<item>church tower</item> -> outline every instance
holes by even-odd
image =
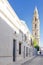
[[[38,11],[36,6],[35,8],[33,17],[32,26],[32,33],[36,40],[37,40],[39,46],[40,42],[40,23]]]

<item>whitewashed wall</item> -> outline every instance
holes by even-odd
[[[12,62],[12,57],[13,45],[13,33],[14,31],[6,24],[4,20],[0,18],[0,64],[3,65],[10,64],[8,63]]]
[[[24,35],[19,29],[19,34],[16,33],[15,35],[15,31],[13,31],[11,27],[0,17],[0,64],[3,65],[7,65],[8,63],[8,65],[12,63],[13,61],[13,41],[15,38],[16,42],[16,51],[15,49],[16,53],[16,58],[15,56],[16,61],[14,62],[19,61],[21,60],[26,58],[26,52],[26,47],[28,47],[28,57],[27,58],[29,58],[29,48],[31,48],[31,52],[32,50],[32,47],[29,46],[28,43],[26,43],[25,39],[24,41],[25,37]],[[21,43],[21,56],[19,53],[19,43]],[[24,45],[25,47],[25,52],[24,51]],[[32,57],[32,52],[30,54],[31,54]],[[25,54],[24,56],[24,52]],[[30,44],[30,41],[29,42]],[[18,58],[19,58],[19,59],[18,60]],[[25,57],[25,58],[24,58],[24,57]]]

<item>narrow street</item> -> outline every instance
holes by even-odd
[[[34,59],[30,61],[28,61],[21,65],[43,65],[43,56],[39,56]]]

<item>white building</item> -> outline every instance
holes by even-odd
[[[24,22],[19,19],[15,12],[11,7],[7,0],[0,0],[0,65],[9,65],[10,63],[19,61],[26,58],[29,58],[29,54],[31,58],[32,55],[33,57],[33,47],[31,45],[31,41],[32,37],[31,39],[31,34],[27,26]],[[24,32],[24,30],[25,30],[25,31]],[[31,51],[30,52],[30,50],[31,50]]]

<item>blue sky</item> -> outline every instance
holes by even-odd
[[[43,46],[43,0],[9,0],[9,2],[16,13],[20,19],[24,20],[29,28],[32,34],[32,21],[34,12],[35,6],[37,6],[39,14],[40,22],[40,42],[41,40],[40,45]]]

